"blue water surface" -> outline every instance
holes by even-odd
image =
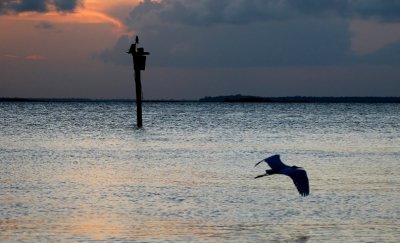
[[[128,242],[321,242],[399,242],[400,233],[400,104],[321,104],[215,103],[144,103],[144,129],[135,129],[135,103],[123,102],[53,103],[5,102],[0,104],[0,242],[66,242],[87,241]],[[277,175],[254,180],[254,176],[264,173],[266,163],[254,168],[255,162],[277,153],[286,164],[305,167],[310,179],[311,194],[307,197],[300,197],[289,177]]]

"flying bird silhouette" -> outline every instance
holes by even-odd
[[[262,162],[266,162],[271,168],[270,170],[266,170],[266,173],[261,175],[256,176],[255,179],[270,175],[276,174],[280,174],[289,176],[293,181],[297,189],[301,196],[305,196],[309,195],[309,182],[308,177],[306,171],[302,167],[294,166],[289,166],[283,163],[280,159],[280,155],[274,155],[256,163],[255,167]]]

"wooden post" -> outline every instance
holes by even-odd
[[[143,126],[142,119],[142,92],[141,77],[140,70],[135,69],[134,71],[135,73],[135,78],[136,94],[137,120],[137,127],[140,128]]]
[[[142,101],[143,97],[142,96],[141,71],[141,70],[145,70],[146,60],[146,56],[150,54],[149,52],[144,52],[144,48],[137,48],[138,43],[139,45],[139,40],[138,36],[136,36],[134,45],[132,43],[130,49],[127,54],[131,54],[133,58],[134,75],[135,79],[136,94],[137,118],[137,127],[140,128],[143,126],[142,117]]]

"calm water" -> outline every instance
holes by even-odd
[[[106,241],[137,242],[262,242],[274,241],[293,242],[399,242],[400,236],[400,105],[392,104],[215,104],[183,103],[144,103],[144,129],[135,129],[134,103],[0,103],[0,242]],[[295,164],[306,168],[310,179],[311,195],[304,198],[299,196],[290,178],[277,175],[254,180],[254,176],[263,173],[266,165],[254,168],[254,163],[277,152],[288,165]]]

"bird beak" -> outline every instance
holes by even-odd
[[[262,161],[257,162],[254,167],[258,166],[260,163],[264,161],[265,160],[260,160]]]

